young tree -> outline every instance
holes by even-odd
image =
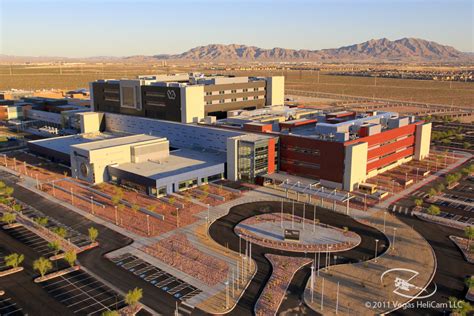
[[[13,268],[17,268],[24,260],[24,255],[22,254],[12,253],[9,255],[5,256],[4,260],[6,265],[11,267]]]
[[[46,217],[38,217],[37,219],[36,217],[34,221],[39,225],[42,226],[46,226],[48,223],[48,218]]]
[[[140,208],[141,207],[137,204],[133,204],[131,207],[131,208],[134,212],[138,212]]]
[[[96,240],[99,234],[98,230],[96,228],[92,227],[91,226],[88,230],[89,240],[90,238],[91,243],[94,243]]]
[[[148,205],[147,208],[147,210],[151,212],[155,212],[156,208],[156,205]]]
[[[55,227],[53,230],[53,232],[63,239],[66,238],[67,234],[67,230],[63,227]]]
[[[55,240],[52,241],[48,243],[48,247],[53,251],[54,255],[57,255],[59,253],[60,249],[60,245],[59,241]]]
[[[437,192],[435,188],[430,188],[430,190],[428,192],[429,197],[433,197],[438,194],[437,193]]]
[[[468,313],[472,311],[472,306],[467,302],[463,300],[458,300],[457,298],[453,297],[449,297],[449,306],[450,306],[453,313],[464,316],[468,314]]]
[[[8,224],[12,224],[16,219],[16,214],[14,213],[6,212],[8,213],[4,213],[4,214],[0,219],[1,221],[6,223]]]
[[[466,226],[464,233],[468,240],[467,250],[470,251],[471,248],[470,247],[471,242],[474,237],[474,227],[472,226],[468,226],[467,228]]]
[[[22,210],[22,206],[19,204],[14,204],[12,207],[12,209],[16,212],[20,212]]]
[[[138,303],[142,297],[143,293],[142,289],[140,288],[134,288],[133,290],[129,290],[125,296],[125,303],[133,308],[135,308]]]
[[[174,205],[175,201],[176,201],[175,197],[170,197],[168,200],[169,204]]]
[[[52,265],[51,261],[43,257],[40,257],[40,258],[36,260],[33,262],[33,266],[34,270],[36,270],[40,273],[41,277],[44,277],[45,274],[52,269]]]
[[[6,188],[5,186],[4,193],[7,197],[11,197],[14,191],[15,190],[11,187],[7,186]]]
[[[417,207],[421,207],[423,204],[423,200],[421,199],[416,199],[415,198],[414,203]]]
[[[71,250],[64,253],[64,260],[72,267],[74,266],[77,259],[77,255],[75,251]]]
[[[465,284],[468,288],[469,289],[474,288],[474,278],[473,278],[469,276],[469,278],[468,276],[465,280]]]
[[[434,205],[430,205],[430,207],[428,209],[428,213],[431,215],[436,216],[440,214],[440,208],[438,206]]]
[[[108,310],[103,312],[102,311],[101,316],[118,316],[120,315],[119,312],[118,312],[114,310]]]
[[[0,182],[0,190],[4,190],[4,189],[6,186],[5,182],[1,181]]]

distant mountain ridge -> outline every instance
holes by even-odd
[[[196,47],[179,54],[160,54],[152,56],[138,55],[121,57],[101,56],[81,58],[47,57],[32,57],[0,55],[0,62],[40,62],[53,61],[76,62],[84,61],[105,62],[144,62],[160,60],[192,61],[197,62],[327,62],[429,62],[452,62],[463,61],[474,62],[474,53],[464,53],[450,46],[443,45],[435,42],[416,38],[404,38],[392,41],[386,38],[374,39],[361,43],[337,48],[316,50],[276,48],[267,49],[239,44],[212,44]]]
[[[381,61],[385,60],[392,61],[401,61],[416,60],[420,61],[441,60],[457,60],[469,57],[469,55],[459,51],[450,46],[442,45],[435,42],[414,38],[404,38],[393,41],[383,38],[381,39],[374,39],[358,44],[331,49],[313,50],[300,50],[280,48],[265,49],[253,46],[234,44],[225,45],[221,44],[212,44],[193,48],[181,54],[167,55],[154,55],[158,59],[208,61],[216,61],[221,60],[236,61],[240,60],[244,61],[351,61],[366,60]]]

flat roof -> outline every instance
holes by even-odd
[[[111,139],[104,139],[92,142],[88,142],[79,144],[72,145],[76,148],[90,151],[118,146],[137,143],[147,141],[164,139],[162,137],[158,137],[150,135],[142,134],[137,134],[137,135],[109,138]]]
[[[115,135],[106,133],[102,133],[98,134],[84,134],[64,136],[38,140],[30,141],[28,142],[57,152],[60,152],[69,155],[70,153],[70,147],[72,146],[90,143],[106,139],[111,139],[119,136]]]
[[[159,161],[148,161],[137,163],[127,163],[108,166],[113,168],[127,172],[137,174],[155,180],[171,177],[181,174],[226,163],[226,155],[223,153],[185,149],[180,149],[172,152],[171,151],[169,156]]]

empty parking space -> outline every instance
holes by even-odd
[[[54,255],[54,251],[47,245],[50,243],[41,237],[25,228],[20,226],[12,229],[6,230],[7,233],[14,238],[35,250],[38,253],[43,256],[48,257]]]
[[[33,220],[35,220],[38,218],[47,218],[48,221],[45,227],[51,230],[57,227],[61,227],[67,230],[67,237],[69,241],[79,247],[85,246],[89,244],[90,242],[87,236],[82,234],[76,230],[72,227],[65,225],[61,223],[55,219],[46,215],[40,211],[29,206],[26,206],[22,212],[22,214],[28,217]]]
[[[191,285],[154,266],[135,256],[130,254],[124,254],[117,257],[111,258],[110,260],[120,267],[129,271],[138,277],[172,295],[177,299],[185,301],[202,292],[202,291]]]
[[[117,310],[126,306],[123,296],[114,291],[97,279],[83,271],[80,270],[42,283],[41,284],[48,294],[63,304],[75,314],[86,315],[101,315],[104,311],[111,310]]]
[[[2,295],[1,297],[0,295],[0,315],[5,316],[15,316],[24,315],[23,311],[22,313],[22,308],[15,303],[10,297],[6,295]]]

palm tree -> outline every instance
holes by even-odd
[[[16,268],[22,263],[24,259],[24,255],[22,254],[12,253],[9,255],[5,256],[4,260],[6,265],[12,267],[12,268]]]
[[[99,234],[98,230],[96,228],[92,227],[91,226],[88,230],[89,238],[92,244],[93,243],[94,243],[97,238]]]
[[[48,243],[48,247],[53,251],[55,256],[59,253],[60,249],[60,243],[56,240],[54,240]]]
[[[101,316],[117,316],[121,315],[116,311],[112,310],[108,310],[103,312],[102,311]]]
[[[134,288],[133,290],[129,290],[125,296],[125,303],[133,308],[135,308],[138,303],[142,297],[143,296],[143,292],[141,288]]]
[[[45,277],[44,276],[48,271],[52,269],[52,265],[51,261],[43,257],[40,257],[40,258],[36,260],[33,262],[33,266],[34,270],[36,270],[40,273],[41,277]]]
[[[55,227],[53,230],[53,232],[57,234],[60,237],[64,239],[65,237],[66,239],[67,234],[67,230],[63,227]]]
[[[77,255],[75,251],[72,250],[70,251],[65,252],[64,256],[64,260],[72,267],[74,266],[77,258]]]
[[[468,240],[467,250],[470,251],[470,246],[471,242],[474,237],[474,227],[472,226],[468,226],[467,228],[466,226],[464,233]]]
[[[6,212],[0,219],[1,221],[6,223],[10,225],[11,224],[16,220],[16,214],[14,213]]]

